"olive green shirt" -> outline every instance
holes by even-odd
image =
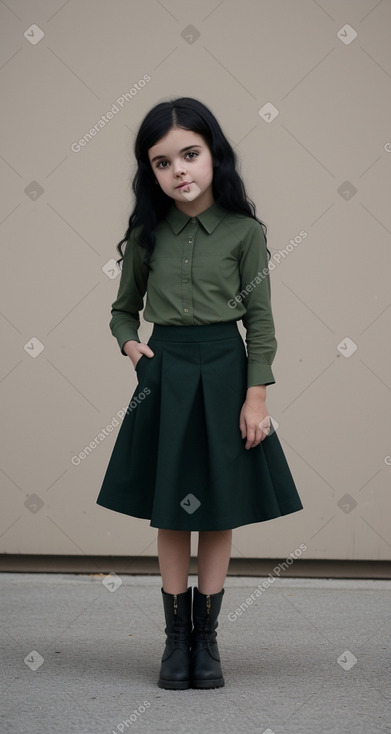
[[[144,308],[143,316],[146,321],[164,325],[195,325],[229,321],[241,319],[245,328],[248,360],[247,386],[275,384],[271,367],[277,348],[271,304],[271,289],[265,238],[260,223],[250,217],[229,212],[215,203],[194,218],[184,214],[173,204],[167,215],[155,228],[156,245],[148,267],[143,261],[147,250],[137,243],[137,228],[132,230],[126,245],[117,299],[112,305],[110,329],[124,355],[123,346],[127,340],[139,340],[138,333],[140,323],[139,312]],[[145,309],[143,300],[147,293]]]

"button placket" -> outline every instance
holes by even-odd
[[[197,218],[191,218],[189,223],[193,226],[186,228],[187,230],[185,236],[186,238],[184,243],[183,252],[181,274],[182,306],[183,319],[185,324],[193,324],[192,294],[192,278],[191,274],[192,270],[193,246],[194,246],[195,233],[197,226]]]

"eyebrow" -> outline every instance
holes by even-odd
[[[190,145],[192,146],[188,146],[180,150],[180,153],[182,153],[188,150],[196,148],[200,148],[203,146],[199,145]],[[155,160],[161,159],[165,159],[168,157],[163,155],[157,155],[159,156],[155,156],[151,161],[152,164]]]

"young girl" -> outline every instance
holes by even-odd
[[[271,305],[267,247],[264,230],[236,168],[236,155],[210,110],[197,99],[185,97],[157,104],[143,119],[134,145],[138,168],[132,184],[135,204],[124,239],[116,246],[123,262],[117,299],[112,306],[110,328],[123,355],[128,357],[136,371],[138,383],[121,426],[96,503],[117,512],[150,520],[150,526],[158,528],[157,545],[167,635],[157,685],[168,689],[213,688],[224,686],[216,632],[231,551],[232,528],[265,521],[302,510],[303,506],[266,406],[266,386],[275,383],[271,367],[277,349]],[[191,531],[198,531],[198,587],[188,587]],[[146,292],[145,320],[155,324],[147,345],[139,341],[138,330]],[[236,322],[241,319],[246,329],[247,352]]]

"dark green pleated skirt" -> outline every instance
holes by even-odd
[[[155,324],[148,344],[154,352],[154,357],[141,356],[136,367],[138,382],[119,431],[96,503],[114,511],[149,520],[152,527],[179,530],[222,530],[272,519],[304,509],[275,429],[255,448],[245,449],[239,426],[239,415],[246,397],[247,381],[247,354],[236,321],[197,326],[164,326]]]

